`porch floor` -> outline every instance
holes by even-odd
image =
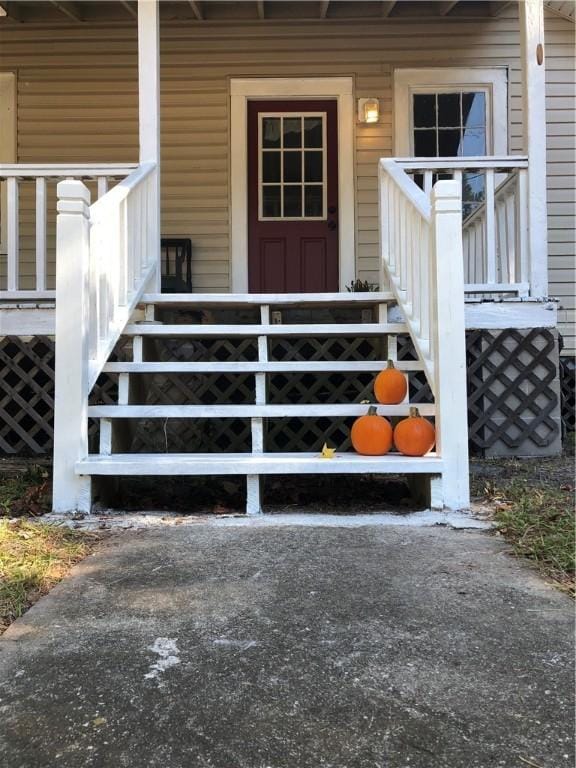
[[[64,768],[130,766],[237,768],[344,768],[478,768],[519,765],[568,766],[572,753],[572,602],[505,554],[505,544],[486,533],[393,527],[225,527],[201,523],[117,534],[11,628],[0,641],[2,718],[0,722],[0,763],[6,767],[60,765]]]

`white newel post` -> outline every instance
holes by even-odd
[[[140,163],[152,162],[156,164],[152,210],[148,217],[150,243],[155,243],[157,268],[155,276],[155,285],[149,288],[155,292],[160,292],[160,249],[161,227],[160,166],[160,90],[159,35],[159,0],[138,0],[138,61],[139,83],[139,129]]]
[[[436,324],[434,330],[434,342],[436,350],[436,405],[437,448],[443,460],[443,504],[450,509],[467,509],[470,503],[469,482],[467,405],[467,382],[464,303],[464,277],[462,243],[462,215],[461,186],[457,181],[438,181],[432,191],[432,219],[431,277],[436,295]]]
[[[54,512],[89,511],[91,500],[90,478],[75,475],[75,462],[86,457],[88,452],[88,284],[89,262],[89,216],[90,192],[82,182],[68,179],[57,184],[58,205],[56,255],[56,301],[55,322],[56,340],[53,490],[53,508]]]
[[[523,100],[524,153],[528,156],[528,236],[529,250],[530,290],[532,296],[541,297],[548,295],[547,259],[546,124],[545,70],[544,57],[544,9],[542,0],[518,0],[520,27]]]

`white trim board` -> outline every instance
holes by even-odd
[[[554,328],[557,324],[557,303],[553,301],[500,301],[502,302],[465,303],[465,329],[491,329]],[[55,335],[54,308],[48,306],[44,308],[22,308],[0,309],[0,337],[6,335],[24,336],[43,335]]]
[[[231,78],[230,83],[230,178],[231,210],[230,225],[231,259],[230,290],[234,293],[248,292],[248,212],[247,189],[248,168],[247,161],[247,106],[249,100],[277,99],[281,100],[302,99],[336,99],[338,106],[338,174],[339,196],[339,277],[340,289],[355,279],[355,191],[354,174],[355,126],[354,85],[352,77],[321,77],[317,78]]]
[[[394,69],[394,153],[396,157],[413,157],[411,97],[412,93],[441,92],[474,86],[485,89],[491,96],[487,100],[488,155],[508,155],[508,70],[504,67],[482,68],[450,68]]]

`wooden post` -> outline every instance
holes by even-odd
[[[90,192],[82,182],[75,180],[65,180],[57,185],[58,202],[56,260],[56,300],[55,321],[56,343],[55,377],[54,439],[53,488],[53,512],[91,511],[91,485],[89,477],[75,475],[75,463],[88,455],[88,285],[89,263],[89,214]]]
[[[138,61],[139,83],[139,127],[140,163],[152,162],[156,164],[154,187],[148,218],[150,229],[150,242],[155,243],[157,268],[155,276],[155,285],[148,287],[153,292],[160,292],[161,273],[160,258],[161,216],[160,177],[160,93],[159,50],[159,7],[158,0],[138,0]],[[149,256],[149,263],[153,264],[153,257]]]
[[[464,305],[464,280],[462,238],[462,218],[461,187],[457,181],[438,181],[432,190],[432,210],[433,226],[431,262],[431,280],[435,283],[436,319],[434,330],[436,396],[436,415],[437,449],[443,460],[442,486],[444,506],[450,509],[468,509],[470,501],[469,484],[467,410],[467,383]]]
[[[518,0],[520,25],[523,101],[524,152],[528,157],[528,220],[529,270],[530,292],[532,296],[543,297],[548,295],[547,262],[547,200],[546,185],[547,181],[546,154],[546,115],[544,45],[544,10],[542,0]]]

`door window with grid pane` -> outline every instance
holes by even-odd
[[[282,114],[261,114],[259,125],[259,220],[321,220],[326,218],[326,113],[310,113],[302,114],[286,113]]]

